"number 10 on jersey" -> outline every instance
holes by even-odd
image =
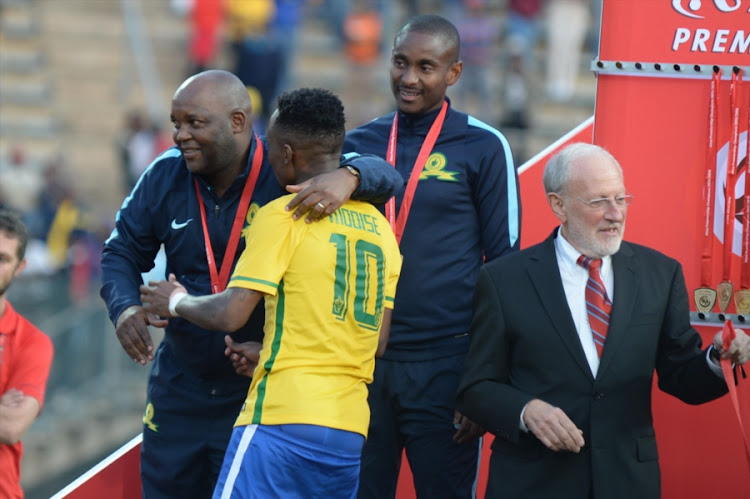
[[[336,250],[336,262],[332,312],[338,320],[344,320],[351,304],[355,321],[360,327],[371,330],[379,330],[382,318],[384,294],[384,261],[382,249],[377,245],[365,240],[360,239],[353,241],[343,234],[333,232],[329,240]],[[351,258],[351,245],[354,245],[354,259]]]

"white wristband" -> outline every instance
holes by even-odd
[[[189,294],[179,289],[172,292],[170,296],[169,303],[169,311],[171,315],[175,317],[179,317],[177,310],[176,312],[176,307],[180,301]]]

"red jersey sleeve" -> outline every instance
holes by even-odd
[[[31,396],[38,400],[41,408],[44,402],[45,389],[49,374],[53,357],[53,344],[49,337],[20,316],[17,324],[16,339],[9,361],[8,378],[5,385],[6,390],[14,388],[21,391],[27,396]]]

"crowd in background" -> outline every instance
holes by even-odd
[[[318,17],[334,35],[335,49],[351,67],[339,90],[347,104],[348,127],[358,126],[384,111],[366,97],[381,87],[380,62],[389,57],[390,36],[402,20],[421,12],[437,12],[454,21],[461,35],[464,70],[460,82],[448,93],[455,103],[514,138],[522,135],[534,124],[533,101],[567,102],[575,98],[575,86],[583,51],[595,51],[600,2],[593,0],[411,0],[403,3],[384,0],[169,0],[174,14],[185,16],[187,29],[186,72],[190,74],[225,63],[248,87],[255,113],[255,130],[263,134],[275,100],[281,92],[299,85],[293,74],[294,55],[304,21]],[[72,271],[70,282],[71,296],[85,297],[95,287],[100,247],[110,228],[108,218],[92,212],[74,190],[75,181],[68,176],[63,153],[40,161],[19,145],[0,158],[0,206],[20,211],[31,234],[27,275],[48,275]],[[124,117],[122,130],[115,146],[121,167],[122,193],[128,192],[157,153],[171,146],[171,132],[145,110],[133,109]],[[518,165],[527,158],[522,139],[514,144]]]
[[[349,67],[346,77],[335,90],[341,93],[347,105],[347,126],[352,129],[384,111],[369,97],[384,87],[379,62],[389,59],[390,39],[396,27],[408,17],[425,12],[438,13],[455,22],[462,38],[463,76],[450,94],[454,102],[487,123],[520,138],[516,143],[517,163],[527,159],[522,140],[527,130],[534,125],[534,103],[543,102],[568,104],[577,98],[576,81],[584,66],[583,53],[596,52],[601,2],[597,0],[411,0],[405,3],[386,0],[171,0],[173,11],[188,18],[187,74],[193,74],[207,68],[227,69],[238,75],[248,88],[255,111],[255,129],[263,133],[277,95],[300,84],[293,77],[295,51],[303,24],[311,19],[321,19],[334,36],[335,48]]]
[[[73,302],[86,300],[94,288],[98,272],[100,249],[104,236],[110,227],[107,220],[97,216],[76,193],[73,180],[68,176],[64,156],[60,154],[43,160],[33,159],[23,147],[15,145],[6,157],[0,158],[0,208],[7,208],[19,213],[29,232],[30,238],[26,256],[28,264],[24,273],[25,277],[50,276],[65,273],[68,278],[68,294]]]

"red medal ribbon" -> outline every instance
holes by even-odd
[[[395,213],[395,199],[393,196],[386,204],[386,217],[394,231],[398,243],[400,244],[418,181],[427,160],[441,131],[448,106],[447,101],[444,100],[441,110],[432,125],[423,143],[410,175],[397,217]],[[396,112],[392,125],[387,147],[386,160],[395,167],[396,163],[396,152],[398,128],[398,112]]]
[[[748,122],[746,142],[746,155],[745,184],[743,214],[743,247],[740,286],[741,289],[750,289],[750,106],[748,109]]]
[[[703,231],[703,249],[701,257],[701,274],[700,281],[701,287],[710,288],[712,283],[712,269],[713,241],[712,232],[714,203],[713,192],[714,188],[713,183],[714,172],[716,171],[716,146],[717,120],[716,115],[718,108],[720,79],[721,81],[721,69],[717,67],[713,72],[710,89],[709,118],[708,145],[708,156],[706,160],[706,170],[704,182],[705,217]]]
[[[228,243],[219,273],[217,269],[208,229],[204,204],[196,178],[194,182],[199,204],[205,243],[206,255],[211,279],[212,293],[216,294],[224,290],[229,280],[231,270],[236,252],[239,245],[239,240],[252,196],[261,169],[263,145],[255,133],[256,147],[249,176],[243,189],[230,234]]]
[[[737,385],[740,381],[742,375],[737,375],[737,370],[741,370],[740,366],[732,367],[732,363],[730,359],[721,359],[721,366],[740,428],[742,434],[744,439],[747,462],[750,468],[750,390],[748,384],[750,380],[745,380],[745,389],[742,397],[738,394]],[[732,321],[726,320],[722,334],[723,349],[728,349],[736,334]]]
[[[725,204],[724,231],[724,251],[722,277],[723,281],[730,282],[732,252],[735,214],[734,198],[736,169],[737,165],[739,133],[739,112],[738,97],[742,79],[740,71],[733,71],[730,89],[730,108],[732,116],[732,126],[730,148],[727,169]]]

